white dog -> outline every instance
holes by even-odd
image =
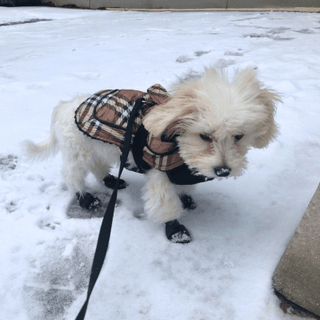
[[[251,147],[264,149],[276,136],[278,131],[274,118],[276,101],[280,101],[277,93],[263,86],[252,70],[246,69],[235,74],[231,81],[225,73],[209,67],[199,79],[191,79],[177,84],[171,91],[169,96],[161,86],[150,87],[148,94],[133,90],[103,91],[96,95],[78,98],[71,102],[63,103],[56,107],[53,112],[50,138],[37,145],[30,141],[24,141],[25,154],[32,159],[43,159],[55,154],[59,149],[62,153],[63,161],[62,175],[69,188],[78,194],[80,205],[89,208],[99,205],[99,200],[86,192],[85,181],[86,175],[91,171],[98,180],[103,180],[108,187],[114,188],[116,178],[109,174],[110,166],[119,162],[121,142],[112,144],[100,135],[102,131],[107,135],[115,128],[100,119],[107,113],[101,111],[99,119],[99,109],[108,104],[118,109],[117,102],[122,103],[130,111],[137,97],[142,97],[143,108],[136,120],[136,124],[147,135],[140,146],[140,157],[137,166],[141,171],[145,171],[148,181],[144,190],[145,211],[158,220],[166,223],[166,232],[168,239],[174,242],[185,243],[191,240],[188,230],[177,221],[185,209],[193,209],[195,205],[191,197],[185,194],[185,190],[181,185],[193,184],[215,178],[234,177],[242,175],[247,165],[246,154]],[[173,153],[175,166],[168,166],[168,158],[161,158],[160,166],[157,152],[142,159],[141,153],[153,151],[149,144],[155,142],[161,150],[170,151],[161,155]],[[89,119],[84,107],[89,108],[97,108]],[[123,188],[127,185],[121,179],[119,187]],[[80,105],[82,108],[75,117],[75,111]],[[152,157],[157,165],[147,161]],[[117,135],[121,130],[112,133]],[[161,142],[166,146],[163,150]]]

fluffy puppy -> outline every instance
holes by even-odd
[[[176,141],[180,156],[184,163],[193,174],[213,178],[236,177],[243,174],[247,165],[246,154],[251,147],[264,148],[276,137],[278,130],[274,119],[276,102],[280,101],[277,93],[263,86],[251,69],[237,71],[230,81],[226,71],[208,68],[199,79],[191,79],[180,83],[173,87],[170,93],[171,98],[160,104],[156,104],[142,119],[143,127],[154,137],[165,136]],[[98,205],[98,200],[86,193],[85,177],[91,171],[97,179],[104,182],[109,187],[114,187],[115,178],[109,174],[110,166],[119,162],[120,152],[118,146],[90,138],[78,129],[74,119],[76,109],[89,96],[85,96],[57,106],[53,112],[50,138],[37,145],[30,141],[24,141],[25,154],[32,159],[43,159],[55,154],[60,149],[63,159],[62,176],[70,189],[77,193],[82,206],[86,206],[85,202],[89,203],[88,207]],[[145,212],[162,223],[166,223],[167,238],[174,242],[185,243],[191,240],[188,230],[177,221],[185,208],[194,208],[194,203],[183,187],[172,183],[165,172],[151,168],[146,174],[148,180],[144,188],[142,197],[145,202]],[[121,187],[125,187],[125,182],[121,181]]]

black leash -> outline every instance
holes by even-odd
[[[136,101],[127,124],[127,128],[124,136],[124,140],[118,177],[114,190],[111,197],[107,208],[101,225],[96,248],[92,265],[89,283],[87,293],[87,297],[81,309],[76,318],[76,320],[84,320],[86,312],[90,297],[103,265],[106,255],[108,248],[110,237],[115,206],[117,197],[117,193],[119,184],[119,180],[126,163],[127,158],[130,150],[132,134],[132,126],[133,122],[139,111],[143,105],[144,99],[139,97]]]

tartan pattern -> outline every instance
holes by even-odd
[[[95,129],[98,131],[100,131],[102,127],[101,121],[100,123],[99,121],[95,119],[92,119],[88,121],[94,128]]]
[[[91,96],[80,105],[76,111],[75,120],[80,130],[91,137],[100,140],[114,144],[120,147],[123,146],[124,135],[128,120],[136,99],[143,97],[144,93],[139,91],[127,90],[104,90],[98,92]],[[142,115],[140,112],[133,125],[133,132],[136,132],[142,122]]]
[[[147,142],[143,149],[143,160],[147,163],[152,167],[158,170],[162,171],[166,171],[171,170],[184,164],[183,160],[179,154],[179,150],[175,142],[165,142],[161,140],[161,137],[157,137],[153,136],[149,133],[147,138]]]
[[[106,91],[102,91],[98,92],[91,96],[86,100],[86,104],[91,107],[95,107],[100,103],[103,105],[105,105],[111,97],[115,95],[119,90],[110,90]]]
[[[159,105],[165,103],[170,97],[169,93],[159,84],[156,84],[152,86],[147,90],[148,93],[151,97],[154,102]]]
[[[132,130],[135,134],[142,123],[144,115],[152,109],[154,104],[164,104],[170,97],[167,91],[161,85],[157,84],[148,89],[146,93],[135,90],[106,90],[100,91],[92,95],[79,106],[75,113],[75,121],[79,129],[88,136],[92,138],[116,145],[123,148],[124,136],[128,121],[136,100],[140,98],[144,98],[146,102],[140,110],[138,115],[134,120]],[[143,154],[142,159],[153,168],[162,171],[167,171],[176,168],[184,163],[179,154],[178,148],[175,142],[165,142],[161,141],[161,137],[154,137],[149,132],[146,143],[143,149]]]

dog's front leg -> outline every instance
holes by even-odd
[[[189,210],[193,210],[196,208],[196,204],[195,202],[189,193],[195,189],[194,185],[176,185],[177,189],[181,203],[182,203],[183,209]]]
[[[145,201],[145,211],[156,220],[165,223],[166,229],[166,235],[169,240],[176,243],[187,243],[191,241],[191,237],[187,229],[176,220],[181,217],[183,210],[182,204],[179,196],[177,193],[176,186],[171,183],[165,173],[154,169],[149,171],[147,175],[148,181],[144,190],[143,200]]]

